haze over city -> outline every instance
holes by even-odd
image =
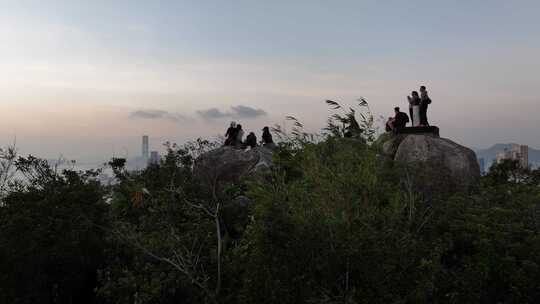
[[[59,156],[85,161],[102,161],[113,155],[140,154],[140,135],[150,135],[152,149],[158,149],[163,141],[182,142],[199,137],[212,137],[223,133],[230,120],[240,121],[246,130],[259,132],[264,125],[283,124],[285,116],[294,115],[314,131],[322,128],[329,112],[323,100],[330,99],[352,104],[361,96],[367,98],[375,117],[392,115],[393,106],[407,107],[406,96],[421,85],[428,86],[433,103],[430,107],[430,121],[441,128],[441,134],[469,147],[484,148],[496,143],[516,142],[540,148],[538,109],[540,80],[540,24],[537,20],[540,5],[539,1],[401,1],[397,2],[363,1],[150,1],[3,1],[0,5],[0,144],[5,145],[16,141],[21,152],[52,158]]]

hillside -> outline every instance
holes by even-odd
[[[167,152],[159,162],[135,171],[127,170],[125,158],[112,159],[108,164],[117,182],[105,186],[96,179],[100,171],[54,170],[46,160],[9,154],[0,161],[0,199],[0,303],[66,303],[97,304],[116,303],[211,304],[450,303],[539,303],[540,253],[540,216],[537,211],[540,194],[540,170],[522,171],[512,162],[497,165],[482,177],[473,151],[437,134],[387,133],[375,140],[370,118],[357,121],[352,110],[329,117],[325,133],[312,136],[302,131],[300,122],[290,134],[277,128],[272,132],[278,144],[245,149],[240,143],[230,146],[202,139],[182,145],[167,145]],[[26,184],[13,180],[13,172],[20,172],[27,180]]]

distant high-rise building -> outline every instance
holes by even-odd
[[[146,160],[150,159],[149,158],[149,138],[147,135],[143,135],[142,138],[142,157]]]
[[[151,151],[149,162],[149,164],[155,165],[159,164],[160,158],[158,151]]]
[[[529,167],[528,152],[528,146],[526,145],[520,145],[519,148],[520,160],[520,164],[522,168],[527,168]]]
[[[510,156],[506,148],[505,150],[496,154],[496,163],[498,164],[502,162],[503,160],[511,158],[510,157]]]
[[[485,163],[484,158],[479,158],[478,161],[480,169],[480,174],[483,175],[485,174]]]
[[[504,160],[510,159],[511,160],[517,160],[522,168],[527,168],[529,167],[528,158],[528,146],[524,145],[512,144],[511,150],[506,150],[497,154],[496,157],[496,163],[500,163]]]

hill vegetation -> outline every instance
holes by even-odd
[[[326,132],[317,136],[304,133],[299,122],[290,134],[276,129],[283,136],[274,155],[274,166],[266,175],[216,187],[216,182],[201,181],[193,173],[194,162],[200,154],[214,147],[211,142],[200,140],[185,146],[168,145],[168,153],[158,164],[136,172],[126,171],[124,159],[114,159],[110,162],[119,183],[105,187],[95,180],[97,171],[77,172],[66,170],[59,172],[40,159],[17,156],[13,150],[2,151],[0,225],[0,303],[536,303],[540,297],[540,171],[521,170],[517,163],[508,161],[493,167],[473,192],[446,192],[427,198],[415,190],[410,177],[415,170],[381,157],[374,141],[370,116],[353,125],[354,113],[332,117]],[[14,169],[25,175],[26,182],[13,180]],[[238,197],[248,198],[246,203],[238,203]]]

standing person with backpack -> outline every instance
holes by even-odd
[[[421,86],[420,89],[420,125],[423,126],[429,126],[428,120],[427,117],[427,113],[428,105],[431,104],[431,100],[428,95],[428,91],[427,91],[425,86]]]

